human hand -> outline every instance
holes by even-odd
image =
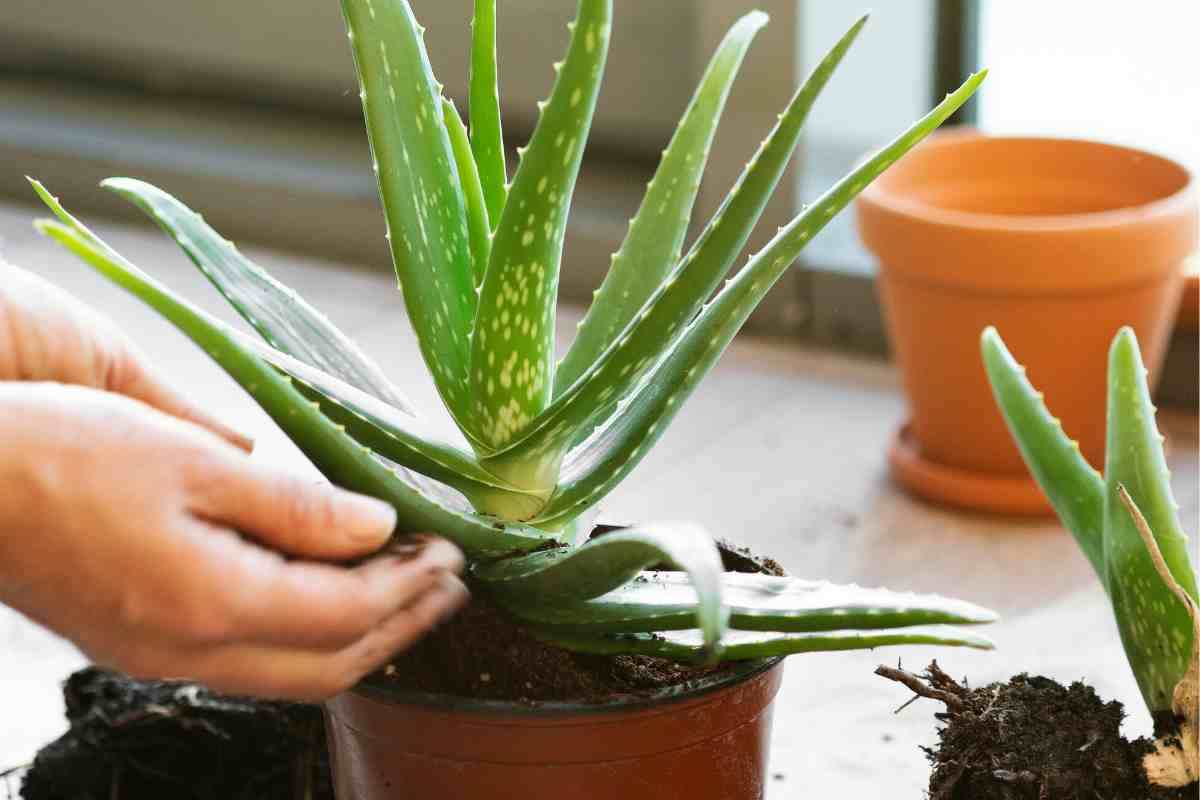
[[[244,450],[252,449],[251,439],[213,418],[189,402],[165,383],[132,341],[110,320],[43,279],[0,259],[0,381],[45,381],[83,386],[125,395],[172,415],[204,427]]]
[[[344,690],[461,606],[468,593],[455,574],[462,569],[462,556],[451,544],[432,537],[408,538],[401,553],[390,551],[354,568],[287,559],[275,550],[303,558],[334,560],[363,556],[383,546],[395,525],[395,511],[382,502],[272,471],[208,432],[124,397],[84,388],[42,383],[6,383],[0,391],[0,600],[70,639],[94,660],[140,677],[185,677],[224,691],[315,700]]]

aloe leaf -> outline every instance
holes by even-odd
[[[707,374],[762,298],[795,260],[803,246],[879,174],[944,121],[976,91],[987,72],[979,72],[896,139],[849,174],[784,228],[726,285],[685,330],[671,351],[654,366],[608,424],[582,445],[572,463],[563,463],[559,489],[535,520],[540,524],[561,516],[570,518],[598,502],[623,479],[652,447],[701,379]],[[568,401],[581,395],[596,403],[607,402],[610,386],[603,377],[593,383],[604,387],[598,395],[591,389],[563,395],[563,405],[551,410],[516,447],[481,460],[492,471],[501,460],[533,458],[564,445],[571,429],[587,419],[588,402],[575,412]]]
[[[1161,579],[1135,523],[1119,497],[1121,485],[1142,513],[1175,580],[1194,601],[1197,597],[1196,581],[1189,558],[1187,538],[1180,526],[1163,449],[1136,337],[1131,329],[1123,328],[1114,339],[1109,356],[1104,549],[1110,597],[1128,661],[1151,712],[1171,710],[1174,688],[1187,672],[1192,645],[1193,629],[1188,609]]]
[[[722,596],[731,613],[729,624],[732,629],[789,632],[807,632],[859,629],[871,630],[934,624],[979,624],[995,621],[996,615],[987,609],[955,599],[776,576],[725,572],[722,576]],[[583,603],[514,605],[510,610],[520,619],[545,631],[589,634],[643,632],[689,629],[696,626],[696,594],[688,575],[674,572],[643,573],[640,578]]]
[[[234,308],[272,347],[342,380],[381,400],[410,414],[414,413],[412,403],[385,376],[380,368],[328,319],[293,290],[279,282],[206,223],[202,217],[170,194],[148,183],[128,178],[110,178],[100,184],[132,202],[158,223],[180,246],[193,262]],[[35,188],[45,201],[48,196],[43,187],[35,183]]]
[[[496,48],[496,0],[475,0],[469,85],[470,143],[482,187],[489,219],[493,228],[500,219],[507,197],[507,178],[499,102]]]
[[[927,626],[884,631],[837,631],[806,633],[788,633],[753,631],[730,631],[722,640],[721,661],[737,661],[782,656],[803,653],[871,649],[884,646],[919,645],[962,646],[986,650],[994,649],[994,643],[987,637],[945,626]],[[703,654],[705,647],[697,631],[671,631],[659,633],[635,633],[593,637],[541,631],[533,627],[535,635],[566,649],[582,653],[601,655],[634,654],[660,657],[683,662],[694,661]]]
[[[482,186],[468,139],[467,131],[452,101],[444,97],[442,101],[444,123],[448,132],[465,201],[470,245],[473,280],[476,287],[481,284],[487,267],[491,244],[491,234]]]
[[[662,158],[638,210],[604,280],[578,330],[577,336],[555,373],[555,395],[559,394],[593,364],[625,327],[677,263],[716,128],[734,80],[754,36],[768,21],[767,15],[758,11],[745,15],[730,29],[713,57]]]
[[[440,87],[434,79],[419,27],[406,0],[341,0],[360,84],[365,118],[388,229],[387,236],[409,317],[424,357],[448,411],[468,437],[475,431],[469,400],[468,373],[471,331],[477,305],[466,207],[440,105]]]
[[[1077,442],[1067,436],[1059,419],[1052,416],[1046,407],[1041,393],[1034,388],[1026,376],[1024,367],[1015,360],[994,328],[988,327],[981,336],[982,357],[995,399],[1030,470],[1050,501],[1063,524],[1072,534],[1103,584],[1107,585],[1103,541],[1105,488],[1103,478],[1084,458]]]
[[[476,566],[472,575],[518,615],[535,609],[588,600],[606,593],[637,577],[642,569],[661,562],[667,562],[685,571],[690,579],[686,590],[692,597],[691,614],[692,626],[700,628],[711,655],[726,626],[727,612],[722,602],[722,565],[719,553],[711,537],[700,528],[689,525],[654,525],[623,530],[595,538],[578,548],[557,548]]]
[[[806,114],[866,20],[860,20],[825,58],[794,97],[777,124],[692,249],[651,296],[624,331],[589,368],[528,426],[528,430],[510,445],[489,456],[493,468],[502,471],[532,459],[554,464],[570,443],[577,440],[580,429],[604,419],[619,400],[674,343],[730,267],[748,237],[793,152]]]
[[[471,358],[472,413],[485,443],[493,448],[506,445],[548,404],[553,383],[554,329],[559,269],[567,215],[594,109],[607,52],[610,30],[611,0],[581,0],[567,54],[529,144],[524,151],[494,237],[488,269],[481,288]],[[531,483],[543,483],[545,475],[528,478]]]
[[[322,412],[333,421],[342,426],[351,437],[379,455],[449,486],[462,493],[476,505],[493,504],[502,498],[512,509],[524,509],[527,517],[544,505],[544,498],[513,487],[480,466],[471,453],[443,439],[433,428],[318,370],[253,341],[242,343],[262,359],[293,379],[296,389],[311,401],[318,403]],[[240,335],[236,330],[224,329],[226,335],[238,340]]]
[[[109,179],[102,184],[135,202],[177,240],[192,259],[271,346],[260,344],[215,319],[210,322],[217,330],[295,380],[294,386],[311,401],[320,401],[323,411],[353,437],[381,456],[441,482],[469,496],[479,492],[520,492],[480,467],[471,454],[442,439],[435,430],[404,409],[378,397],[393,388],[374,363],[322,315],[240,253],[177,199],[149,184],[129,179]],[[66,224],[117,261],[120,257],[63,208],[38,181],[30,182],[48,207]],[[343,380],[360,378],[379,392],[373,394]],[[273,347],[276,342],[288,344],[291,352]],[[306,360],[295,353],[312,356]]]
[[[527,526],[501,523],[443,507],[407,483],[377,459],[369,449],[354,441],[297,391],[288,379],[237,339],[226,334],[221,323],[170,292],[107,246],[79,223],[64,224],[43,219],[37,223],[38,229],[68,249],[100,274],[146,303],[190,338],[243,387],[330,481],[351,490],[377,497],[395,506],[398,514],[397,532],[436,530],[475,558],[533,549],[553,539],[549,534]]]

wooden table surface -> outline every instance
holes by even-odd
[[[919,746],[934,741],[933,703],[922,700],[893,715],[908,696],[904,689],[871,675],[875,665],[883,661],[917,667],[934,656],[951,673],[981,683],[1029,670],[1067,681],[1081,678],[1129,705],[1128,732],[1146,734],[1150,724],[1125,661],[1104,595],[1070,537],[1053,521],[1016,520],[944,510],[907,497],[888,481],[883,456],[886,441],[906,414],[895,371],[889,364],[806,350],[794,344],[739,338],[645,461],[604,506],[607,516],[623,520],[690,519],[777,558],[795,575],[956,595],[997,609],[1004,619],[987,630],[999,647],[987,653],[919,647],[789,658],[784,687],[777,702],[769,797],[921,797],[928,772]],[[299,470],[312,469],[230,379],[169,325],[32,232],[32,208],[0,205],[0,251],[12,262],[36,271],[111,315],[198,401],[258,437],[257,457]],[[367,348],[430,417],[443,418],[419,358],[392,277],[249,247],[249,254],[324,310]],[[0,769],[25,762],[43,744],[64,728],[58,682],[84,661],[68,644],[0,607]],[[134,262],[224,319],[235,319],[219,297],[170,242],[146,225],[133,228],[99,222],[98,229]],[[1166,411],[1159,415],[1171,443],[1170,458],[1185,528],[1195,535],[1200,502],[1196,415]],[[560,315],[562,336],[572,331],[577,311]]]

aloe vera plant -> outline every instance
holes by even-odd
[[[1106,456],[1103,475],[1093,468],[1048,409],[994,329],[989,328],[982,335],[982,355],[995,398],[1029,467],[1067,529],[1071,532],[1107,591],[1128,660],[1148,709],[1158,720],[1178,717],[1184,721],[1180,736],[1163,742],[1147,764],[1149,775],[1165,785],[1182,785],[1198,779],[1196,689],[1198,665],[1196,624],[1197,582],[1171,488],[1163,447],[1135,334],[1127,327],[1116,335],[1109,353]]]
[[[589,512],[638,464],[771,286],[788,269],[806,243],[871,181],[969,99],[985,76],[979,73],[805,209],[712,296],[732,267],[797,145],[804,117],[866,21],[856,22],[800,87],[724,202],[685,253],[683,241],[715,129],[742,59],[766,15],[749,13],[731,28],[707,68],[571,348],[559,364],[553,359],[557,286],[566,220],[603,72],[610,34],[611,0],[582,0],[554,86],[509,183],[498,103],[494,1],[476,2],[471,58],[469,128],[434,77],[418,25],[406,0],[342,0],[395,268],[421,352],[462,442],[437,437],[375,364],[311,305],[253,263],[182,203],[157,187],[122,177],[103,184],[136,204],[168,232],[265,342],[238,331],[182,300],[105,244],[35,181],[34,188],[59,219],[39,222],[39,228],[110,280],[143,300],[192,339],[237,381],[332,482],[387,500],[398,509],[400,531],[433,530],[456,542],[470,558],[474,582],[539,635],[577,651],[650,653],[680,658],[735,659],[906,643],[991,646],[985,638],[944,626],[991,621],[993,614],[968,602],[784,578],[725,574],[710,535],[689,525],[647,525],[581,543]],[[674,570],[643,572],[664,562]]]

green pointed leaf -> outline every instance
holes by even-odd
[[[693,625],[703,631],[704,640],[714,647],[726,627],[727,613],[722,603],[722,565],[719,552],[710,536],[701,529],[688,525],[658,525],[626,529],[595,538],[578,548],[564,547],[476,566],[471,573],[507,607],[519,614],[525,609],[543,608],[587,600],[604,594],[632,580],[646,567],[663,562],[669,563],[685,571],[690,579],[687,590],[693,598],[691,610]]]
[[[725,201],[689,253],[647,301],[629,326],[589,368],[529,425],[526,433],[502,450],[488,457],[489,468],[503,472],[529,462],[557,465],[564,449],[579,438],[580,431],[605,419],[620,400],[674,343],[733,263],[766,204],[797,143],[803,121],[816,98],[866,19],[853,26],[802,86]]]
[[[730,611],[730,628],[741,630],[764,630],[784,632],[807,632],[859,629],[872,630],[933,624],[977,624],[995,621],[997,615],[986,609],[963,601],[932,595],[922,595],[769,575],[738,573],[722,574],[722,595]],[[687,574],[671,572],[648,573],[609,592],[586,602],[566,604],[514,604],[510,610],[520,619],[545,631],[591,634],[645,632],[688,629],[696,626],[696,594]]]
[[[636,466],[665,430],[679,408],[723,353],[728,344],[771,287],[793,263],[804,246],[872,180],[939,125],[970,97],[987,73],[981,71],[904,133],[849,174],[784,228],[729,282],[686,329],[669,353],[657,363],[629,397],[624,398],[616,418],[582,444],[572,462],[563,464],[559,489],[535,520],[550,525],[555,518],[575,516],[601,500]],[[568,402],[579,395],[608,403],[606,377],[594,382],[605,387],[597,396],[590,388],[573,395],[570,390],[545,416],[517,446],[482,460],[493,472],[501,461],[536,457],[563,445],[571,424],[587,417],[572,413]]]
[[[741,18],[726,35],[710,63],[662,158],[624,241],[613,258],[612,265],[580,326],[576,338],[555,373],[555,395],[559,394],[592,365],[624,329],[678,261],[714,134],[732,85],[752,40],[769,18],[757,10]]]
[[[470,141],[482,187],[489,219],[493,228],[500,220],[507,196],[507,178],[499,102],[496,49],[496,0],[475,0],[469,86]]]
[[[507,525],[446,508],[408,484],[376,458],[371,451],[353,440],[297,391],[288,379],[243,344],[254,340],[227,336],[221,323],[175,295],[142,272],[70,216],[68,225],[43,219],[37,223],[39,230],[57,241],[106,278],[143,301],[189,337],[246,390],[325,476],[337,485],[384,500],[397,508],[399,532],[436,530],[474,558],[532,549],[552,540],[551,535],[523,525]]]
[[[789,633],[746,631],[730,631],[722,640],[721,661],[737,661],[791,655],[800,653],[871,649],[886,646],[919,645],[962,646],[986,650],[994,649],[994,644],[986,637],[944,626],[929,626],[885,631],[837,631],[810,633]],[[661,657],[683,662],[695,661],[704,650],[698,631],[672,631],[660,633],[638,633],[591,637],[538,631],[535,627],[534,633],[549,642],[576,652],[601,655],[634,654]]]
[[[224,333],[294,380],[294,385],[303,396],[319,404],[322,413],[345,430],[352,438],[381,456],[444,484],[462,493],[478,508],[504,502],[512,509],[525,508],[524,516],[529,516],[544,505],[544,498],[513,487],[480,466],[471,453],[445,440],[430,426],[389,406],[345,383],[316,369],[253,341],[242,341],[238,332],[225,327]]]
[[[1051,415],[1044,403],[1042,394],[1031,385],[1022,366],[1015,360],[994,328],[989,327],[982,333],[981,346],[984,365],[997,403],[1030,470],[1049,499],[1064,526],[1070,531],[1103,583],[1107,583],[1103,552],[1104,500],[1105,493],[1103,477],[1084,459],[1077,442],[1067,436],[1060,421]]]
[[[172,236],[193,262],[242,317],[274,348],[354,386],[388,404],[413,414],[412,403],[385,376],[379,367],[319,311],[242,254],[236,247],[208,225],[202,217],[170,194],[150,184],[130,178],[110,178],[100,184],[134,203]],[[48,193],[37,183],[34,188],[46,199]]]
[[[476,304],[466,206],[440,104],[440,87],[434,79],[419,27],[406,0],[341,0],[360,83],[364,112],[387,224],[389,242],[408,313],[424,357],[445,404],[458,425],[470,438],[476,429],[470,411],[467,376],[470,354],[470,339]]]
[[[549,403],[553,381],[554,328],[559,270],[566,219],[594,109],[607,52],[610,30],[611,0],[580,0],[569,49],[527,149],[523,154],[493,240],[490,261],[480,294],[471,359],[472,412],[485,444],[494,448],[506,445]],[[544,485],[546,475],[519,475],[509,479]]]
[[[442,103],[444,123],[448,132],[465,201],[469,234],[473,280],[476,287],[481,284],[487,267],[491,244],[491,232],[480,179],[468,139],[467,131],[452,101],[444,97]]]
[[[1180,526],[1159,431],[1136,338],[1132,330],[1124,327],[1116,336],[1109,355],[1104,549],[1111,600],[1128,661],[1151,712],[1171,710],[1174,688],[1187,671],[1192,647],[1193,628],[1188,609],[1159,576],[1134,521],[1120,499],[1119,488],[1123,485],[1136,507],[1140,509],[1175,580],[1195,601],[1198,589],[1188,553],[1188,540]]]

